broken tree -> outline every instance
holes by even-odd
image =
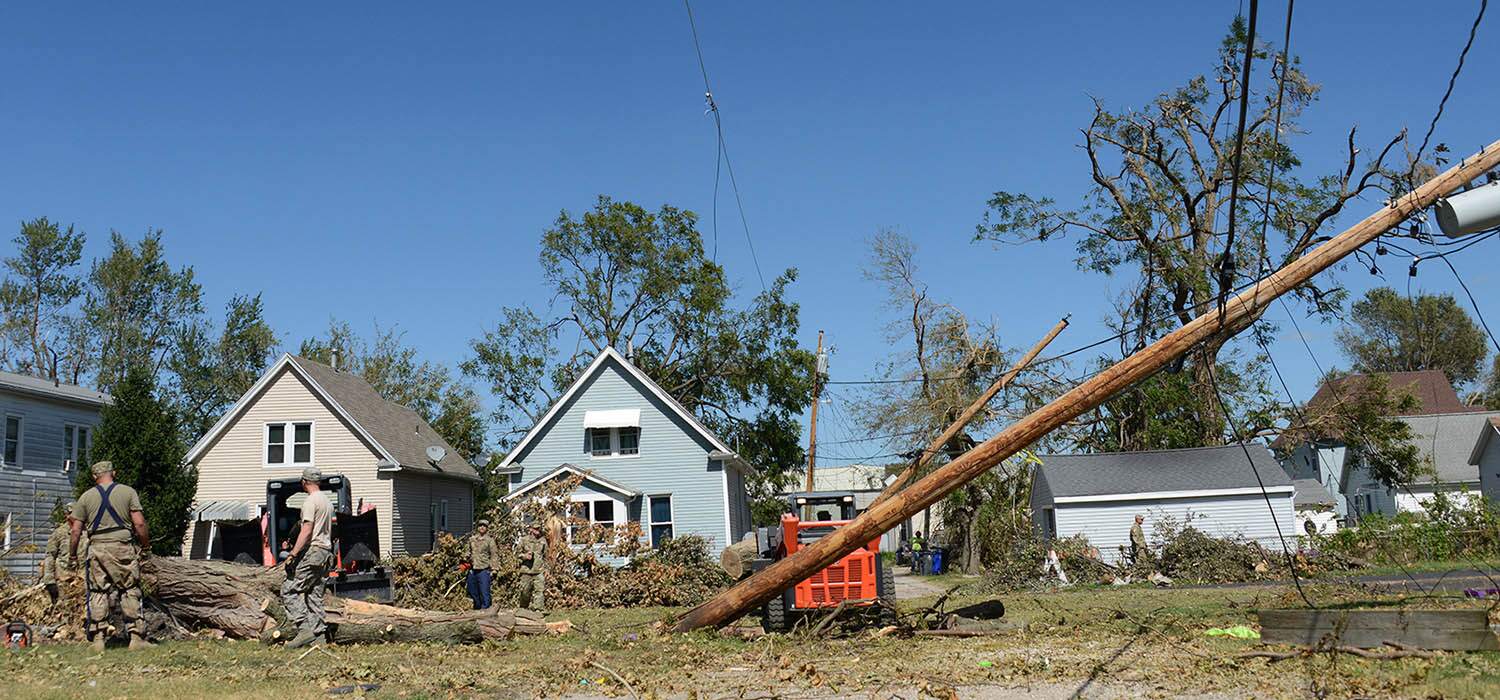
[[[737,584],[681,617],[674,628],[678,631],[722,625],[742,615],[905,520],[1077,416],[1102,404],[1110,397],[1157,372],[1205,341],[1220,340],[1246,329],[1269,304],[1420,211],[1500,163],[1500,140],[1388,205],[1227,301],[1221,309],[1212,309],[1140,351],[1121,360],[892,497],[873,506],[849,524]]]
[[[285,612],[280,603],[280,586],[285,577],[283,568],[263,568],[223,562],[163,557],[145,558],[142,569],[145,586],[151,597],[179,624],[192,629],[215,629],[232,638],[247,639],[274,636],[285,623]],[[504,639],[512,636],[567,631],[568,623],[546,623],[534,612],[497,609],[456,612],[437,612],[363,602],[328,596],[327,618],[334,643],[361,643],[381,641],[432,641],[446,643],[473,643],[488,639]]]

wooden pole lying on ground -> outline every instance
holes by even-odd
[[[1064,317],[1037,343],[1004,374],[966,408],[951,425],[947,428],[877,496],[872,505],[879,504],[905,488],[932,459],[978,415],[980,411],[1026,367],[1031,363],[1040,352],[1069,325],[1068,317]]]
[[[1094,409],[1119,392],[1151,376],[1205,340],[1224,332],[1232,333],[1247,327],[1269,304],[1426,207],[1500,163],[1500,140],[1373,214],[1229,300],[1221,312],[1214,308],[1140,351],[1107,368],[1050,403],[1028,415],[896,495],[871,507],[856,519],[805,548],[746,579],[685,614],[673,629],[683,631],[728,623],[877,537],[1082,413]]]

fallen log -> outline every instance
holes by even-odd
[[[286,576],[281,568],[268,569],[225,562],[151,556],[144,561],[142,570],[147,592],[173,618],[189,628],[215,630],[236,639],[285,638],[286,613],[280,602],[280,585]],[[324,601],[334,643],[363,643],[401,641],[430,641],[457,644],[525,635],[566,632],[571,626],[569,622],[546,623],[538,613],[522,610],[489,609],[477,611],[447,612],[412,609],[329,596]]]

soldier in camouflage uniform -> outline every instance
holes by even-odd
[[[521,608],[540,612],[544,610],[546,541],[542,534],[542,529],[539,524],[533,523],[528,526],[528,533],[519,540],[518,555],[521,566],[521,572],[519,584],[519,604]]]
[[[480,520],[476,531],[470,535],[469,548],[469,558],[470,570],[467,576],[467,589],[476,610],[488,609],[492,605],[491,597],[492,575],[495,564],[498,559],[497,545],[488,530],[488,520]]]
[[[113,481],[114,470],[111,462],[103,461],[91,466],[96,485],[82,494],[72,508],[70,555],[76,562],[80,543],[86,530],[88,537],[86,579],[88,591],[85,630],[96,651],[104,651],[107,623],[113,599],[119,597],[121,611],[130,634],[129,649],[136,650],[152,646],[145,638],[145,626],[141,614],[142,597],[140,560],[150,549],[149,534],[139,495],[130,486]]]
[[[64,569],[77,569],[77,561],[68,555],[71,530],[71,512],[76,502],[70,501],[64,507],[65,518],[53,531],[47,540],[41,581],[50,596],[52,604],[56,604],[60,595],[59,586],[59,577]],[[83,549],[87,552],[87,540],[85,535],[81,543]]]

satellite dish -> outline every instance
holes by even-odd
[[[426,455],[430,461],[436,464],[442,461],[447,456],[447,450],[440,446],[430,446],[425,450]]]

